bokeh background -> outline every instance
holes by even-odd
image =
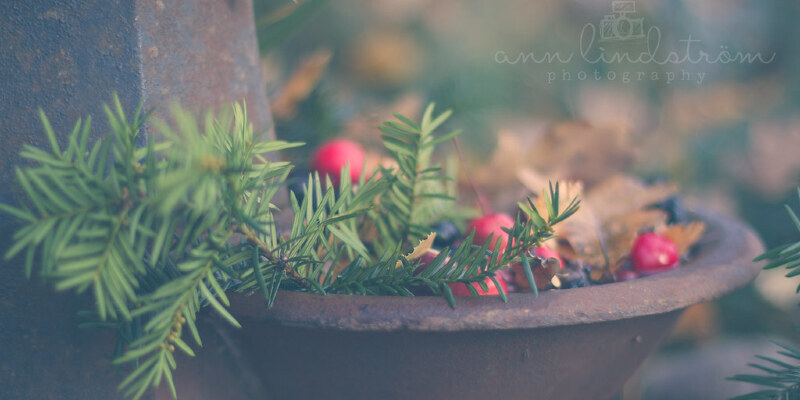
[[[800,3],[791,0],[745,1],[717,0],[638,0],[630,3],[607,0],[509,0],[500,2],[477,0],[297,0],[256,0],[256,19],[264,73],[279,137],[309,142],[308,146],[286,156],[302,165],[314,145],[333,136],[348,135],[377,150],[380,144],[375,128],[395,111],[414,117],[429,100],[455,112],[448,125],[465,130],[461,140],[477,182],[500,207],[517,200],[515,169],[528,165],[553,176],[577,176],[589,182],[621,171],[645,179],[676,181],[689,204],[739,216],[757,229],[768,248],[800,238],[782,205],[799,206],[796,189],[800,170],[800,52],[798,48]],[[797,279],[785,278],[780,270],[763,273],[752,286],[719,301],[690,309],[665,347],[627,384],[624,399],[723,399],[753,388],[723,379],[736,373],[751,372],[746,365],[756,353],[774,354],[769,339],[798,344]],[[661,60],[670,52],[697,59],[701,51],[720,62],[589,62],[602,52],[638,55],[650,45]],[[584,58],[580,47],[588,48],[587,23],[595,29],[595,40]],[[541,139],[558,126],[564,133],[543,143]],[[567,62],[545,59],[557,54]]]

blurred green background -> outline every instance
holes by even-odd
[[[323,1],[256,0],[256,20],[265,76],[279,137],[309,142],[309,146],[287,156],[302,164],[316,143],[338,134],[356,137],[368,146],[375,145],[376,126],[393,111],[414,115],[428,100],[455,111],[450,125],[464,130],[463,141],[479,182],[510,174],[518,164],[543,167],[525,157],[533,153],[537,139],[557,123],[582,120],[594,127],[592,134],[609,136],[606,145],[559,154],[592,159],[592,165],[609,174],[620,172],[678,182],[689,203],[740,216],[755,228],[769,248],[800,237],[788,219],[782,204],[799,205],[795,191],[800,170],[800,74],[800,52],[798,48],[800,5],[797,1],[663,0],[617,1],[603,0],[538,1],[426,0]],[[733,337],[758,343],[772,337],[798,343],[796,283],[777,271],[761,275],[755,284],[698,311],[682,325],[662,351],[672,355]],[[649,49],[656,55],[641,62],[592,62],[600,55],[627,54],[634,59]],[[641,387],[624,398],[661,398]],[[508,166],[496,163],[510,149],[517,149]],[[743,345],[737,345],[748,357],[758,352]],[[548,160],[545,169],[556,170],[557,158]],[[493,183],[508,186],[515,179],[511,176]],[[672,51],[680,59],[660,64]],[[746,360],[732,366],[746,371]]]

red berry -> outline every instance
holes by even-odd
[[[311,168],[319,173],[321,178],[324,179],[325,175],[329,176],[334,186],[338,186],[340,182],[341,169],[349,163],[350,177],[351,182],[357,182],[361,174],[365,159],[365,153],[361,146],[355,142],[347,139],[335,139],[322,144],[316,151],[312,157]]]
[[[424,271],[435,259],[440,253],[440,251],[432,249],[427,250],[420,258],[420,265],[414,270],[413,274],[417,275]],[[449,258],[448,256],[444,261],[447,262]]]
[[[634,271],[643,274],[649,274],[661,272],[677,267],[679,263],[679,255],[676,247],[674,243],[666,237],[653,233],[645,233],[638,236],[634,242],[630,255]]]
[[[501,228],[512,228],[515,222],[511,217],[506,214],[500,213],[495,214],[489,214],[471,221],[466,231],[468,233],[475,231],[473,244],[478,245],[483,245],[488,240],[490,235],[493,236],[488,248],[493,251],[499,239],[501,244],[500,251],[505,251],[508,241],[509,234]]]
[[[477,282],[471,283],[477,291],[479,295],[499,295],[499,291],[490,277],[486,277],[484,281],[487,285],[489,290],[484,292]],[[469,296],[472,295],[464,283],[450,283],[449,286],[454,296]],[[504,280],[500,278],[498,282],[505,292],[508,292],[507,286]]]

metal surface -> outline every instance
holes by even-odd
[[[270,128],[270,120],[259,64],[251,0],[90,0],[52,0],[18,1],[0,1],[0,137],[4,143],[0,150],[0,203],[14,201],[14,168],[20,164],[19,152],[25,143],[44,147],[47,143],[36,111],[39,106],[46,112],[62,144],[78,118],[91,114],[93,118],[93,139],[103,135],[107,127],[101,104],[110,101],[112,90],[117,92],[124,107],[131,110],[140,102],[163,117],[169,102],[177,101],[193,110],[203,110],[246,99],[250,118],[257,130]],[[110,359],[114,342],[110,333],[78,331],[76,311],[94,308],[90,296],[77,297],[72,293],[54,294],[53,290],[25,279],[19,260],[2,263],[3,278],[0,285],[0,399],[75,399],[86,400],[119,398],[116,387],[122,376],[111,368]],[[0,252],[8,248],[14,227],[6,214],[0,212]]]
[[[165,112],[176,99],[197,111],[227,106],[232,102],[246,100],[248,107],[248,117],[257,131],[271,128],[265,85],[262,81],[252,5],[251,0],[194,0],[190,1],[164,0],[138,0],[136,6],[141,63],[142,97],[149,108]]]
[[[670,331],[681,311],[602,323],[549,328],[444,332],[397,331],[386,332],[280,327],[263,322],[245,320],[239,338],[252,367],[262,378],[270,399],[413,399],[417,400],[464,399],[549,399],[581,399],[604,400],[616,395],[638,366],[658,345]]]
[[[698,214],[710,228],[701,254],[691,262],[670,272],[621,283],[541,293],[537,299],[533,294],[510,294],[507,305],[492,297],[459,298],[455,311],[440,297],[374,297],[280,293],[272,309],[266,310],[259,296],[232,297],[232,310],[244,328],[236,333],[246,361],[259,374],[267,390],[275,399],[333,398],[352,399],[436,399],[449,398],[472,399],[606,399],[613,396],[647,356],[659,345],[685,307],[720,297],[748,284],[758,273],[761,266],[750,261],[764,249],[754,234],[741,223],[709,213]]]

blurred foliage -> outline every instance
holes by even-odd
[[[301,3],[295,2],[256,0],[254,4],[254,10],[256,17],[255,23],[257,32],[260,51],[266,53],[283,43],[287,38],[318,12],[328,0],[306,0]]]
[[[746,2],[683,0],[637,0],[632,18],[642,18],[645,30],[655,26],[661,32],[661,51],[682,51],[691,36],[694,51],[759,53],[775,59],[767,63],[707,63],[670,65],[622,63],[593,65],[580,57],[581,32],[588,23],[601,27],[603,18],[613,12],[613,1],[598,0],[485,2],[478,0],[379,0],[368,2],[341,0],[333,7],[306,0],[297,6],[286,0],[257,1],[258,22],[267,10],[295,7],[298,14],[284,21],[307,21],[290,35],[272,37],[258,24],[262,49],[270,49],[264,60],[268,81],[279,87],[291,77],[311,54],[320,49],[331,49],[332,59],[308,96],[299,100],[294,117],[275,121],[278,137],[314,143],[337,134],[367,139],[394,106],[411,107],[400,111],[413,116],[430,99],[455,113],[447,129],[460,128],[468,160],[483,164],[474,168],[480,184],[494,190],[514,180],[513,173],[520,166],[543,167],[531,159],[541,152],[539,139],[553,134],[557,123],[572,120],[587,121],[593,135],[613,135],[615,145],[571,152],[564,164],[625,147],[624,171],[646,177],[660,177],[679,183],[683,192],[705,207],[737,214],[755,227],[769,248],[785,243],[790,233],[783,207],[800,174],[800,120],[794,117],[800,105],[800,55],[794,40],[800,33],[800,3],[789,0]],[[722,331],[747,334],[757,330],[792,336],[790,326],[798,317],[771,306],[751,287],[717,304]],[[510,55],[532,52],[538,57],[546,52],[577,53],[569,63],[532,63],[503,64],[495,61],[498,50]],[[639,52],[641,42],[601,42],[609,50]],[[660,79],[620,80],[625,71],[659,75]],[[695,79],[666,82],[665,73],[680,75],[685,71]],[[580,129],[571,129],[565,141],[582,141]],[[548,159],[546,169],[556,170],[561,161]],[[272,98],[280,94],[279,88],[269,86]],[[293,153],[290,157],[304,159],[308,154]],[[576,79],[581,70],[592,78]],[[324,10],[311,16],[310,8]],[[701,83],[696,80],[698,73],[705,74]],[[612,71],[618,79],[608,79]]]

